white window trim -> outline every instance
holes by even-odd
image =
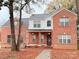
[[[65,44],[70,44],[72,42],[68,43],[69,38],[71,42],[71,36],[69,35],[62,34],[64,35],[59,35],[58,39],[60,42],[60,39],[63,41],[58,43]],[[64,38],[66,41],[66,43],[64,43]]]
[[[37,20],[35,20],[34,22],[33,20],[33,28],[39,28],[41,27],[41,21]],[[38,27],[38,24],[40,24],[40,27]],[[35,24],[37,26],[35,27],[34,26]]]
[[[65,26],[64,27],[68,25],[70,24],[66,24],[66,22],[70,22],[69,18],[67,17],[61,17],[59,21],[61,26]],[[64,24],[63,25],[61,24],[63,21]]]

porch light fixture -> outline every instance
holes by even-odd
[[[33,32],[32,35],[34,34]]]
[[[76,26],[79,28],[79,25]]]
[[[47,34],[50,35],[50,33]]]

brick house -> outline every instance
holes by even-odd
[[[21,44],[25,44],[27,46],[43,46],[47,47],[45,46],[50,46],[54,48],[55,49],[77,49],[77,35],[76,22],[77,18],[76,14],[64,8],[62,9],[61,9],[55,12],[56,13],[42,14],[34,14],[29,18],[23,18],[22,21],[22,27],[21,31],[22,29],[21,36]],[[9,47],[11,44],[11,39],[10,28],[10,24],[9,26],[10,22],[8,21],[2,26],[1,37],[1,46],[4,47]],[[18,33],[18,25],[17,27],[18,23],[18,21],[19,20],[15,19],[15,23],[16,29],[15,28],[16,33],[15,33],[17,37]]]

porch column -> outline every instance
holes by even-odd
[[[39,47],[41,44],[40,40],[41,38],[41,33],[39,31],[39,36],[38,43]]]

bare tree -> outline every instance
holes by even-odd
[[[28,4],[30,4],[28,3],[32,0],[25,0],[26,3],[23,5],[22,4],[22,0],[21,1],[20,12],[19,24],[19,31],[17,43],[17,49],[19,52],[20,42],[21,34],[21,30],[22,20],[21,22],[22,18],[21,20],[22,15],[22,11],[25,5]]]
[[[9,0],[9,7],[10,19],[10,25],[11,29],[12,41],[12,51],[18,50],[17,49],[17,48],[15,36],[15,29],[14,24],[13,11],[13,3],[14,1],[13,0]]]
[[[38,4],[36,3],[40,0],[25,0],[25,3],[23,4],[22,5],[22,0],[8,0],[8,2],[3,3],[5,4],[1,3],[4,1],[2,0],[0,0],[0,10],[2,5],[9,7],[7,8],[9,8],[10,18],[10,24],[11,30],[12,42],[12,46],[11,50],[14,51],[19,51],[20,43],[21,31],[21,23],[22,25],[21,21],[22,11],[24,7],[24,5],[25,7],[27,3],[28,6],[30,2],[34,3]],[[13,4],[15,1],[17,1],[15,2],[21,1],[21,4],[19,12],[20,11],[19,26],[19,32],[17,41],[16,43],[15,32],[14,20],[13,11]],[[43,0],[41,1],[45,2]]]
[[[9,8],[10,18],[10,24],[11,30],[12,42],[12,46],[11,50],[14,51],[19,51],[19,43],[21,30],[21,17],[22,13],[21,15],[22,12],[21,11],[25,5],[29,3],[31,0],[25,0],[26,3],[22,6],[22,3],[21,6],[20,13],[19,26],[19,33],[17,42],[16,44],[15,31],[14,21],[13,10],[13,4],[14,0],[7,0],[9,1],[4,4],[4,5],[8,7]],[[3,3],[2,5],[3,0],[0,0],[0,7],[3,5]]]

